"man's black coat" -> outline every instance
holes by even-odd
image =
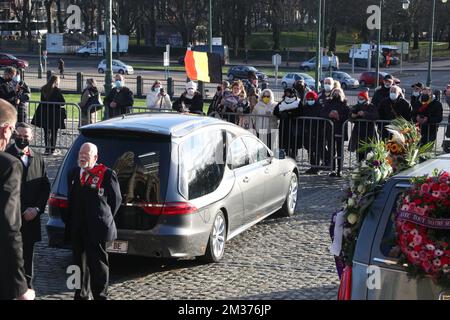
[[[22,166],[19,160],[4,152],[0,152],[0,300],[7,300],[14,299],[24,294],[28,288],[25,276],[22,246],[22,238],[20,230],[21,226],[20,197],[20,187],[22,176]]]
[[[26,168],[20,159],[19,152],[15,145],[11,145],[6,151],[7,152],[16,158],[22,163],[23,171],[21,193],[21,206],[20,210],[22,214],[27,208],[39,208],[39,215],[33,221],[22,221],[22,229],[21,229],[23,241],[36,242],[41,241],[41,230],[40,215],[44,213],[50,192],[50,183],[48,178],[44,161],[41,155],[35,152],[30,148],[30,152],[31,154],[28,159],[28,165]]]
[[[119,183],[116,173],[110,169],[105,172],[104,179],[101,186],[103,193],[96,189],[92,189],[87,183],[83,187],[80,182],[80,168],[77,167],[70,171],[68,177],[68,217],[63,220],[68,225],[72,235],[82,233],[87,235],[90,241],[97,243],[111,241],[117,239],[117,230],[114,222],[114,218],[120,207],[122,200]],[[71,237],[73,239],[78,237]]]

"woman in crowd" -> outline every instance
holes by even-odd
[[[146,100],[147,108],[152,109],[172,109],[172,103],[170,97],[165,91],[160,81],[156,80],[153,84],[150,89],[150,91],[147,95]]]
[[[274,98],[274,93],[269,89],[264,89],[261,93],[258,103],[254,107],[252,114],[256,116],[253,120],[253,125],[258,136],[271,150],[273,146],[272,141],[274,141],[276,131],[275,131],[278,127],[278,122],[277,118],[272,115],[277,104]]]
[[[198,87],[196,82],[191,81],[186,84],[186,91],[177,99],[173,105],[173,109],[179,112],[186,113],[190,113],[203,114],[203,97],[201,93],[197,89]]]
[[[96,110],[97,111],[101,109],[102,101],[95,79],[90,78],[86,80],[85,87],[83,91],[79,105],[81,109],[81,126],[87,125],[96,122],[97,118]]]

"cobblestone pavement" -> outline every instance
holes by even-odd
[[[111,256],[111,276],[110,295],[111,299],[335,299],[337,295],[338,278],[334,266],[334,262],[328,251],[329,241],[328,226],[331,213],[339,207],[343,180],[324,176],[301,176],[298,203],[295,216],[288,218],[269,218],[241,234],[228,242],[223,260],[215,264],[203,264],[195,260],[166,260],[124,256]],[[35,275],[34,284],[39,299],[72,299],[73,293],[66,288],[66,268],[71,262],[71,252],[67,250],[48,248],[44,229],[44,241],[37,244],[35,256]],[[52,158],[48,161],[50,176],[55,176],[60,160]],[[46,217],[41,221],[45,225]]]

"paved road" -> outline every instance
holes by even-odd
[[[216,264],[202,264],[195,260],[163,260],[123,256],[111,258],[111,280],[110,295],[112,299],[336,299],[338,280],[334,267],[334,262],[327,249],[329,245],[328,226],[330,214],[339,207],[343,180],[324,177],[301,176],[298,203],[295,216],[290,218],[268,219],[250,229],[227,243],[226,253],[223,260]],[[44,241],[37,244],[35,258],[35,287],[39,299],[71,299],[73,295],[66,287],[66,267],[71,263],[71,252],[66,250],[48,248],[45,241],[46,237],[44,232]],[[54,177],[60,162],[60,158],[49,158],[49,174]]]

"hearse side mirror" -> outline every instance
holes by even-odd
[[[278,149],[280,150],[275,150],[274,153],[274,157],[277,159],[281,160],[286,159],[286,154],[284,150],[282,150]]]

